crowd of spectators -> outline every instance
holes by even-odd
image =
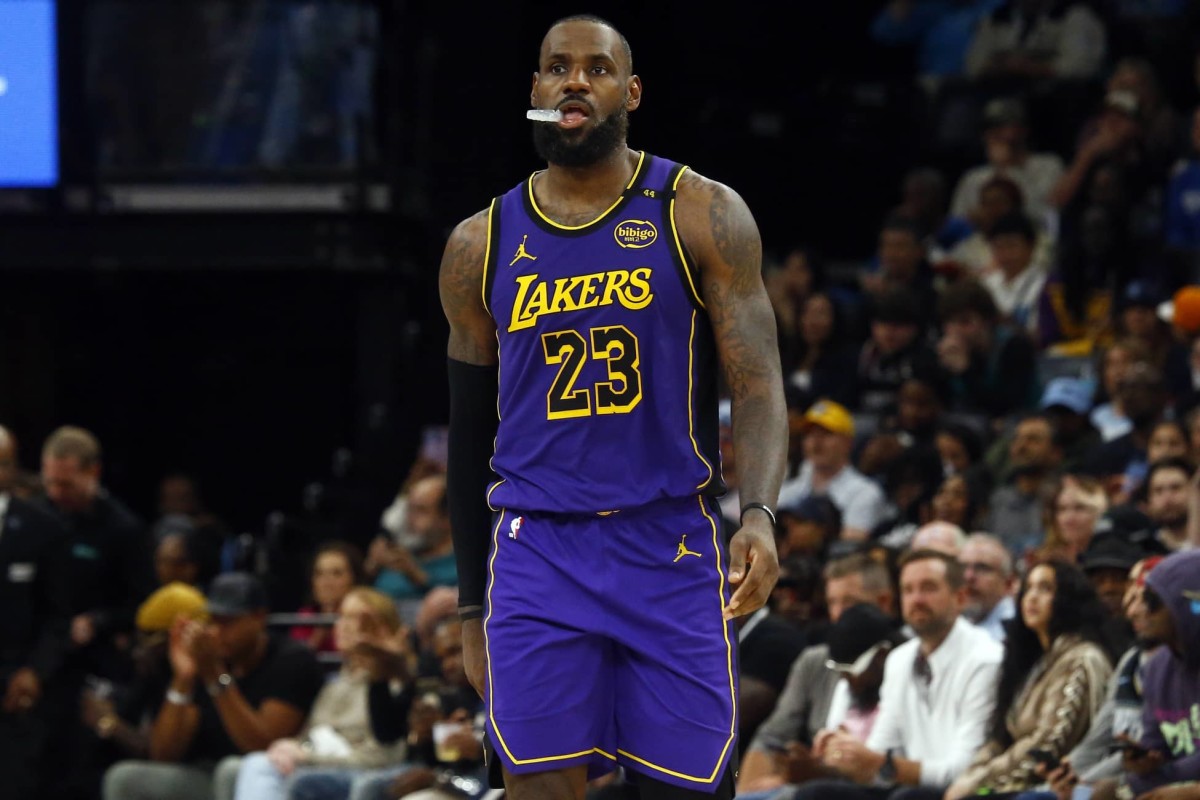
[[[1200,798],[1200,200],[1200,107],[1184,107],[1166,87],[1200,83],[1200,48],[1181,35],[1194,21],[1189,3],[1061,0],[891,0],[869,30],[880,46],[913,48],[936,145],[975,159],[956,172],[913,163],[893,209],[878,221],[875,252],[852,270],[837,270],[804,242],[783,249],[764,272],[776,317],[789,415],[789,465],[778,503],[779,580],[766,607],[738,620],[741,731],[738,796],[758,800],[805,798],[957,799],[980,793],[1036,800]],[[104,487],[100,441],[87,429],[65,426],[41,443],[39,471],[21,471],[16,436],[0,427],[0,693],[0,769],[13,796],[60,800],[476,798],[489,794],[482,747],[483,709],[463,670],[444,459],[420,454],[373,531],[293,542],[283,559],[246,551],[186,475],[164,475],[154,519],[143,520]],[[725,527],[732,532],[740,508],[728,402],[720,414]],[[589,800],[637,796],[620,771],[589,784]],[[305,564],[298,585],[287,585],[278,564]]]

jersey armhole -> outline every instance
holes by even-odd
[[[667,183],[670,188],[664,210],[666,226],[670,231],[674,246],[672,252],[673,260],[691,304],[700,310],[707,310],[699,291],[700,279],[698,265],[694,264],[688,256],[677,227],[675,219],[675,206],[677,199],[677,189],[684,173],[689,168],[685,165],[676,165],[669,176]]]
[[[491,315],[490,300],[494,282],[495,269],[499,239],[499,198],[494,198],[488,211],[487,238],[481,285],[483,308]]]

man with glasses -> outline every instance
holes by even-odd
[[[1016,608],[1013,593],[1016,583],[1011,554],[998,537],[982,532],[969,535],[959,557],[959,562],[962,566],[966,599],[962,613],[965,618],[1002,643],[1005,638],[1005,621],[1015,616]]]
[[[844,731],[822,738],[813,749],[822,764],[843,776],[840,780],[818,780],[801,786],[794,800],[939,800],[952,780],[965,768],[984,741],[995,698],[995,691],[1003,649],[990,635],[960,617],[966,600],[963,568],[957,559],[937,551],[925,549],[908,552],[899,562],[902,615],[916,637],[895,648],[886,660],[879,711],[865,745]]]

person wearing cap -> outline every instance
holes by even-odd
[[[997,97],[984,106],[982,141],[986,162],[966,170],[956,184],[951,202],[951,217],[977,222],[985,185],[996,178],[1010,179],[1020,190],[1023,209],[1043,232],[1047,231],[1050,209],[1048,202],[1049,193],[1062,174],[1064,166],[1061,158],[1054,152],[1035,152],[1030,149],[1030,129],[1024,104],[1017,98]]]
[[[1134,642],[1135,632],[1124,612],[1125,598],[1129,589],[1131,570],[1145,554],[1137,545],[1116,536],[1106,535],[1094,538],[1083,554],[1080,565],[1092,584],[1101,603],[1107,611],[1105,632],[1114,652],[1122,652]]]
[[[1140,746],[1139,750],[1126,750],[1122,764],[1123,773],[1114,786],[1097,787],[1095,797],[1113,796],[1125,800],[1143,796],[1156,788],[1186,781],[1200,781],[1200,550],[1171,554],[1154,567],[1146,577],[1142,600],[1146,611],[1144,626],[1146,635],[1163,642],[1163,647],[1150,659],[1142,673],[1143,693],[1142,731],[1139,738],[1122,737]]]
[[[848,608],[827,632],[828,657],[824,667],[837,675],[827,717],[814,739],[813,747],[798,740],[789,741],[776,755],[780,773],[786,777],[786,784],[764,790],[737,793],[740,800],[764,800],[787,797],[796,785],[818,778],[837,778],[839,773],[821,764],[812,754],[835,730],[845,730],[862,742],[866,742],[878,713],[879,691],[882,684],[885,661],[892,650],[908,638],[898,628],[896,620],[871,603],[859,603]]]
[[[76,777],[73,784],[81,796],[96,797],[100,795],[104,771],[119,760],[148,757],[150,726],[161,702],[162,688],[170,669],[167,653],[169,632],[176,619],[207,620],[206,599],[202,592],[189,583],[172,580],[154,591],[138,608],[135,619],[136,631],[132,650],[133,674],[129,680],[112,684],[98,682],[85,688],[81,696],[81,716],[83,724],[91,733],[78,762],[71,763],[69,770]]]
[[[788,781],[785,765],[778,755],[793,750],[790,743],[797,742],[810,746],[817,732],[827,726],[834,693],[840,676],[826,666],[830,658],[829,642],[810,644],[792,663],[784,689],[769,717],[760,724],[743,755],[737,786],[738,796],[748,793],[780,790]],[[830,560],[822,572],[826,605],[831,626],[837,624],[848,609],[862,603],[874,604],[885,616],[894,616],[894,587],[888,568],[864,553],[858,552]]]
[[[127,760],[116,763],[104,775],[103,800],[150,800],[168,796],[182,800],[224,800],[231,797],[240,754],[265,749],[275,740],[299,732],[326,677],[312,650],[286,636],[270,634],[267,627],[268,597],[262,581],[251,573],[231,572],[218,575],[207,593],[208,623],[178,617],[171,625],[168,648],[170,675],[159,689],[162,698],[149,733],[149,761]]]
[[[840,538],[855,541],[864,541],[868,534],[883,518],[886,512],[886,499],[881,488],[853,467],[851,460],[855,431],[855,423],[850,413],[843,405],[821,398],[804,413],[804,463],[798,475],[784,482],[779,495],[779,508],[793,507],[812,494],[827,494],[842,511],[843,525]]]
[[[1172,399],[1185,394],[1191,386],[1190,354],[1188,346],[1176,335],[1171,324],[1160,317],[1160,309],[1171,297],[1154,282],[1137,279],[1129,282],[1121,292],[1116,310],[1115,329],[1118,335],[1131,337],[1141,341],[1146,345],[1151,363],[1162,371],[1167,390]]]
[[[916,635],[893,649],[885,663],[878,714],[865,743],[848,732],[839,731],[823,738],[813,750],[823,765],[843,776],[837,781],[815,781],[801,786],[794,800],[877,800],[884,797],[896,800],[939,800],[952,779],[964,769],[976,748],[983,742],[994,701],[996,681],[1003,652],[996,640],[960,617],[964,599],[962,569],[956,559],[940,551],[920,550],[908,552],[900,561],[900,581],[904,620]]]

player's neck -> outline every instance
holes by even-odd
[[[631,180],[638,161],[638,153],[623,145],[601,161],[582,167],[572,167],[550,164],[535,183],[534,189],[540,203],[547,203],[574,208],[593,205],[602,205],[606,207],[618,198]]]

